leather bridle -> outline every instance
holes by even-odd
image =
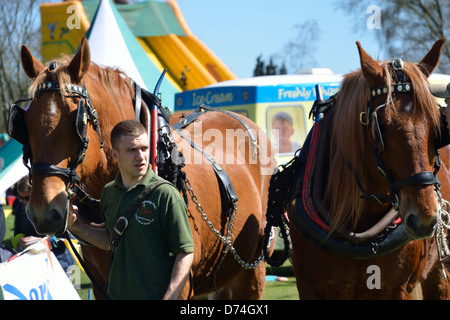
[[[67,168],[59,167],[53,164],[42,162],[37,162],[33,163],[33,159],[25,119],[25,115],[28,109],[29,105],[24,109],[18,106],[20,103],[33,100],[35,98],[24,99],[18,100],[11,106],[8,123],[8,132],[11,137],[15,139],[23,145],[23,161],[25,165],[29,170],[30,183],[33,174],[40,175],[53,175],[62,176],[68,179],[66,184],[69,199],[76,195],[82,198],[88,197],[83,190],[79,188],[80,179],[75,169],[83,162],[88,144],[87,131],[88,123],[91,123],[98,136],[100,148],[104,147],[100,132],[97,111],[93,108],[88,91],[83,83],[83,87],[73,84],[64,84],[64,91],[68,93],[63,95],[66,98],[78,98],[75,123],[75,130],[80,140],[80,144],[77,153]],[[47,81],[38,85],[34,97],[38,97],[44,93],[50,91],[63,92],[58,82]]]
[[[387,95],[389,87],[385,86],[377,88],[370,89],[370,96],[367,111],[360,114],[360,122],[368,128],[369,135],[373,125],[374,128],[376,144],[370,144],[379,170],[389,183],[389,195],[376,195],[367,193],[356,178],[359,189],[363,192],[363,198],[369,199],[377,202],[381,204],[386,203],[391,203],[398,210],[399,200],[397,195],[398,191],[405,186],[412,185],[434,185],[436,191],[440,190],[440,183],[437,177],[441,164],[439,156],[439,151],[436,147],[435,154],[434,172],[426,171],[417,173],[403,179],[395,180],[390,172],[385,165],[381,156],[384,149],[384,142],[378,118],[377,112],[381,109],[386,107],[389,102],[373,107],[374,99],[381,96]],[[403,69],[403,61],[400,59],[394,59],[390,64],[394,70],[396,75],[397,81],[391,88],[392,94],[404,94],[413,93],[413,86]]]

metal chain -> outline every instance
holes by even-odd
[[[197,197],[194,192],[188,178],[185,178],[186,187],[190,195],[193,202],[195,203],[197,211],[200,213],[202,218],[206,223],[210,229],[223,244],[228,247],[236,260],[243,268],[248,269],[255,269],[264,258],[263,253],[258,257],[256,261],[252,263],[248,263],[243,260],[238,254],[236,250],[233,245],[235,239],[233,233],[232,235],[232,230],[234,223],[235,214],[237,210],[236,204],[232,204],[234,205],[233,212],[230,219],[228,228],[229,232],[226,236],[221,234],[214,226],[205,213],[202,206],[199,202]],[[269,243],[270,246],[270,240]]]
[[[449,259],[450,255],[450,250],[448,241],[446,236],[447,232],[450,228],[449,221],[450,223],[450,202],[442,198],[439,188],[436,192],[436,197],[438,201],[441,208],[441,215],[437,227],[435,237],[437,246],[438,256],[441,265],[441,269],[444,279],[448,279],[445,270],[444,263]]]

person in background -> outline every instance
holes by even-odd
[[[27,247],[41,240],[43,237],[36,232],[32,224],[26,215],[26,207],[30,198],[31,192],[31,187],[28,174],[19,180],[16,185],[16,192],[19,200],[15,202],[13,206],[13,213],[15,216],[14,233],[14,237],[20,240],[14,242],[19,242],[18,251],[21,251]],[[65,271],[76,263],[62,240],[60,240],[55,237],[51,237],[50,241],[52,244],[52,251],[64,270]]]
[[[29,176],[27,175],[23,177],[16,183],[15,190],[17,196],[16,200],[13,205],[13,213],[15,217],[14,230],[14,236],[29,237],[41,237],[36,232],[33,226],[29,220],[26,215],[26,207],[30,198],[31,192],[31,186],[29,182]]]
[[[450,103],[450,83],[446,84],[433,84],[429,86],[430,92],[436,97],[444,99],[446,105],[440,107],[440,111],[442,115],[441,134],[440,139],[437,144],[437,148],[441,148],[449,144],[450,144],[450,107],[449,109]]]
[[[3,241],[6,233],[6,221],[4,213],[3,206],[1,206],[0,209],[0,263],[3,263],[8,261],[8,259],[12,257],[15,253],[12,249],[7,246]]]

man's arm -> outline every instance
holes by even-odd
[[[193,253],[180,253],[176,255],[173,270],[172,270],[170,282],[167,290],[162,300],[176,300],[180,295],[186,283],[193,261]]]
[[[101,224],[85,223],[80,219],[78,217],[78,207],[73,204],[69,214],[68,223],[68,229],[73,233],[78,236],[82,239],[101,249],[108,251],[110,248],[111,238],[103,223]]]

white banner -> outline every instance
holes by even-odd
[[[16,258],[7,263],[0,264],[0,286],[2,287],[5,300],[80,300],[80,298],[71,282],[54,255],[44,243],[48,240],[44,240],[30,246]]]

